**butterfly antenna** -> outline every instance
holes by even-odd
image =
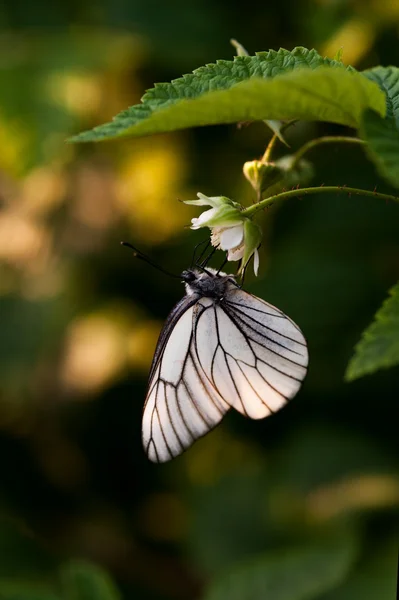
[[[143,253],[131,244],[127,242],[121,241],[121,245],[128,247],[134,251],[134,256],[139,259],[142,260],[161,272],[171,277],[181,279],[182,276],[171,273],[155,263],[148,257]]]
[[[200,263],[198,261],[195,266],[202,271],[206,273],[211,276],[213,275],[211,272],[206,269],[207,264],[215,252],[217,248],[213,248],[209,255]],[[199,258],[203,257],[204,252],[203,252]]]
[[[191,264],[191,268],[202,259],[203,256],[209,247],[210,243],[209,240],[206,239],[196,245],[194,249],[193,256]],[[195,255],[198,248],[204,244],[206,244],[202,251],[197,259],[195,259]]]
[[[204,269],[208,264],[210,260],[213,256],[216,251],[216,247],[215,249],[214,247],[208,255],[201,263],[198,260],[197,262],[197,266],[200,268]],[[204,253],[202,253],[200,258],[202,258],[202,257]]]
[[[248,266],[248,262],[243,269],[242,272],[241,277],[241,281],[238,287],[241,289],[243,288],[244,282],[245,277]],[[237,274],[238,276],[238,271]]]
[[[228,261],[227,255],[219,268],[216,274],[217,275],[219,275],[222,270]]]

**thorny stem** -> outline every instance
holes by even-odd
[[[351,137],[345,136],[324,136],[311,140],[303,145],[296,153],[292,164],[290,169],[294,169],[304,155],[306,153],[321,144],[334,143],[344,143],[364,145],[365,143],[364,141],[358,138]]]
[[[284,191],[264,199],[257,203],[243,210],[241,214],[246,217],[251,217],[257,212],[274,203],[291,198],[317,194],[322,193],[334,193],[350,195],[354,195],[378,198],[378,199],[399,202],[399,197],[380,193],[373,191],[343,186],[318,186],[320,187],[299,188],[288,191]]]

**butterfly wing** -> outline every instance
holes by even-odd
[[[204,435],[219,423],[225,413],[230,407],[217,393],[199,366],[192,325],[197,321],[199,308],[198,297],[187,296],[174,308],[161,333],[151,368],[149,386],[143,414],[142,429],[142,438],[144,447],[150,460],[154,462],[165,462],[178,455],[186,449],[198,438]]]
[[[237,288],[229,290],[219,304],[203,297],[199,302],[201,309],[195,324],[195,333],[197,360],[209,381],[224,400],[241,413],[251,418],[258,419],[263,418],[278,410],[297,393],[307,372],[308,356],[306,342],[302,333],[296,324],[279,310],[266,302]]]

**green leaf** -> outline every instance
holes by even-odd
[[[332,538],[299,548],[282,550],[258,557],[249,564],[237,566],[214,583],[205,596],[205,600],[311,600],[339,585],[347,575],[357,555],[357,542],[355,536],[348,534]]]
[[[34,581],[28,582],[0,580],[0,596],[1,600],[61,600],[61,596],[57,595],[47,586]]]
[[[57,566],[57,560],[53,553],[49,552],[35,535],[24,527],[24,524],[11,518],[3,517],[0,521],[0,578],[25,578],[29,579],[34,578],[48,578]]]
[[[265,507],[268,489],[265,474],[262,470],[249,468],[244,471],[240,469],[209,486],[196,490],[191,535],[189,541],[191,555],[195,563],[201,571],[209,575],[213,575],[250,556],[264,551],[267,535],[264,528],[264,521]]]
[[[377,67],[363,73],[368,79],[375,82],[385,92],[387,109],[385,118],[368,109],[364,114],[360,130],[362,136],[368,143],[366,149],[371,159],[375,163],[380,174],[391,184],[399,189],[399,67]]]
[[[102,569],[96,565],[87,561],[79,560],[73,560],[61,569],[61,576],[62,584],[65,600],[120,600],[120,595],[109,575]]]
[[[374,372],[379,369],[386,368],[399,364],[399,283],[390,290],[390,296],[383,304],[375,316],[375,321],[364,331],[361,339],[355,349],[355,353],[349,363],[346,373],[345,378],[349,381]]]
[[[365,560],[361,561],[357,566],[354,572],[343,585],[332,592],[322,596],[321,600],[352,600],[356,599],[367,600],[391,600],[395,598],[395,594],[397,582],[398,548],[397,540],[399,540],[397,535],[391,539],[377,545],[372,545]]]
[[[368,107],[385,116],[385,96],[377,86],[351,68],[347,69],[339,62],[319,56],[316,51],[297,47],[291,52],[283,50],[260,53],[253,57],[247,56],[235,57],[234,61],[219,61],[215,64],[203,67],[168,84],[158,84],[144,95],[141,103],[122,112],[111,122],[75,136],[71,141],[96,141],[128,135],[139,136],[196,126],[252,120],[282,120],[296,118],[315,120],[327,120],[355,127],[359,125],[362,112]]]
[[[284,128],[284,124],[282,121],[276,120],[265,120],[265,124],[270,128],[274,135],[276,135],[279,140],[288,147],[290,147],[289,146],[283,136],[282,131],[283,126]]]

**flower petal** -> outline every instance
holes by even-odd
[[[230,205],[234,205],[235,203],[226,197],[222,196],[214,197],[209,197],[199,192],[197,194],[198,200],[187,200],[182,202],[190,205],[201,206],[210,206],[213,208],[217,208],[226,204]]]
[[[229,250],[235,248],[240,245],[243,239],[244,235],[244,228],[242,223],[233,227],[229,227],[223,230],[220,235],[220,248],[223,250]]]
[[[224,228],[220,227],[212,227],[211,230],[211,243],[215,248],[219,248],[220,246],[220,238],[221,234],[224,230]]]
[[[231,202],[229,199],[222,196],[214,197],[208,197],[201,193],[196,194],[204,203],[209,205],[215,208],[219,207],[222,205],[227,204],[225,203],[230,204]]]
[[[259,275],[258,274],[259,264],[259,253],[258,249],[255,249],[254,254],[254,262],[253,264],[255,276]]]
[[[186,200],[182,202],[189,205],[200,206],[207,206],[211,204],[201,199],[198,200]]]
[[[191,229],[198,229],[202,227],[207,226],[208,221],[212,219],[216,214],[219,210],[215,208],[212,208],[202,213],[201,214],[198,218],[192,218],[191,221],[192,222]]]
[[[243,243],[241,246],[235,248],[228,251],[228,261],[237,261],[242,259],[244,254],[244,250],[245,248]]]

